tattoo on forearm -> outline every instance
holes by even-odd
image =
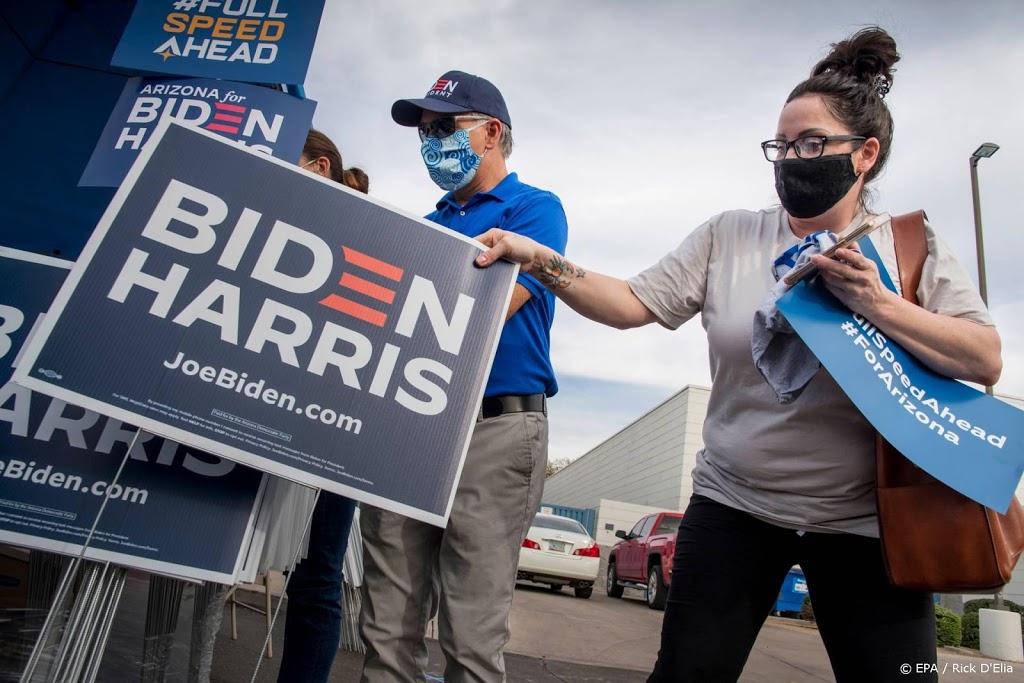
[[[569,262],[559,255],[554,255],[546,263],[538,259],[534,263],[534,271],[538,280],[547,287],[554,289],[564,289],[570,286],[573,280],[586,278],[586,272],[581,268]]]

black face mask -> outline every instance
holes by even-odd
[[[776,189],[782,205],[791,216],[798,218],[809,218],[821,215],[830,209],[844,197],[859,177],[854,171],[851,154],[840,154],[823,156],[813,159],[786,159],[774,162],[775,180]]]

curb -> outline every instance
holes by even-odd
[[[769,614],[765,623],[770,623],[778,625],[791,626],[802,628],[817,630],[817,626],[815,622],[800,619],[774,616]]]
[[[1021,663],[1016,661],[999,659],[991,655],[985,654],[978,650],[962,646],[939,646],[939,651],[947,653],[986,659],[990,661],[1005,662],[1011,665]]]

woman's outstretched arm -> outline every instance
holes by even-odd
[[[485,267],[502,258],[519,264],[522,272],[530,274],[577,312],[590,319],[620,329],[633,328],[660,321],[636,296],[624,280],[584,270],[553,250],[523,236],[498,229],[492,229],[475,238],[489,248],[475,260],[478,266]]]

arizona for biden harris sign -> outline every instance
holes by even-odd
[[[172,117],[181,122],[215,132],[229,139],[290,162],[298,161],[311,125],[316,104],[311,100],[294,97],[257,85],[203,79],[133,78],[128,80],[79,182],[83,186],[119,186],[151,132],[162,118]]]
[[[14,381],[72,403],[136,424],[158,435],[282,476],[443,526],[446,521],[514,283],[516,267],[502,262],[497,270],[473,267],[480,244],[426,221],[394,211],[361,194],[303,170],[168,120],[160,125],[118,191],[18,367]]]

